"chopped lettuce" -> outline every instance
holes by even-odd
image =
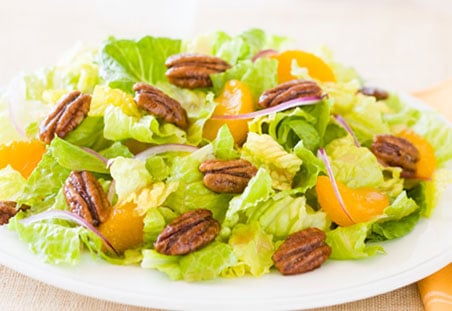
[[[165,72],[167,69],[165,65],[166,60],[169,56],[180,53],[181,47],[181,41],[167,38],[162,38],[146,36],[138,40],[131,40],[110,38],[103,46],[100,52],[99,59],[99,65],[100,75],[107,83],[111,88],[118,88],[128,92],[132,92],[132,87],[135,82],[145,82],[155,84],[159,82],[166,81]]]
[[[234,139],[228,127],[225,123],[219,130],[215,139],[212,143],[213,151],[214,155],[219,159],[229,160],[238,158],[239,154],[234,148]]]
[[[302,161],[300,158],[293,154],[285,151],[282,146],[277,143],[271,136],[264,134],[265,135],[260,135],[250,132],[246,141],[242,148],[242,157],[252,163],[257,167],[265,167],[269,173],[272,179],[272,187],[279,190],[290,189],[292,184],[293,178],[300,168]]]
[[[257,222],[253,222],[247,225],[241,224],[235,226],[228,243],[232,248],[239,265],[244,264],[251,275],[256,276],[260,276],[268,272],[273,264],[272,257],[274,251],[274,247],[271,236],[265,233]]]
[[[146,168],[145,162],[140,160],[118,157],[111,161],[110,169],[110,173],[115,181],[115,189],[117,194],[120,201],[126,198],[130,194],[142,189],[148,186],[152,183],[152,177]]]
[[[82,123],[64,137],[66,141],[75,145],[80,146],[87,147],[97,151],[108,147],[112,142],[106,139],[103,135],[104,121],[102,117],[93,117],[87,116],[82,122]]]
[[[63,167],[72,171],[81,171],[85,170],[93,172],[102,173],[106,174],[109,172],[106,162],[89,152],[62,139],[56,136],[52,141],[48,149],[51,153],[55,160]]]
[[[8,166],[0,170],[0,189],[3,189],[0,193],[0,201],[16,201],[20,195],[24,188],[26,184],[26,180],[19,172],[15,170],[10,166]]]
[[[367,243],[366,242],[367,235],[370,230],[370,223],[359,223],[357,224],[345,227],[338,227],[335,229],[327,232],[326,243],[332,248],[331,259],[347,260],[350,259],[359,259],[374,256],[375,254],[384,252],[383,247],[375,244]]]

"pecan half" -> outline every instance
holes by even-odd
[[[331,253],[331,248],[325,243],[326,235],[322,230],[312,227],[294,233],[288,236],[285,241],[281,244],[272,257],[276,268],[284,275],[290,275],[299,274],[313,270],[319,267],[327,260]]]
[[[91,96],[88,94],[83,94],[79,91],[72,91],[64,96],[56,103],[55,107],[40,125],[39,138],[45,143],[50,144],[55,135],[62,138],[66,136],[71,131],[75,129],[85,118],[89,110],[91,102]]]
[[[220,223],[212,217],[212,211],[205,209],[198,209],[184,213],[169,224],[165,228],[158,237],[154,245],[157,252],[168,255],[181,255],[190,253],[203,247],[213,241],[220,231]]]
[[[242,193],[249,181],[257,172],[257,168],[248,161],[243,159],[233,160],[217,160],[210,160],[203,162],[198,169],[204,174],[203,182],[206,187],[214,192],[225,193]]]
[[[0,225],[3,225],[8,223],[10,218],[14,217],[15,216],[17,212],[16,207],[16,202],[10,201],[0,201]]]
[[[314,81],[304,80],[292,80],[281,84],[273,88],[266,91],[260,96],[258,104],[263,108],[267,108],[275,106],[287,101],[299,98],[309,97],[313,97],[322,96],[322,90]]]
[[[67,204],[68,204],[72,212],[80,216],[95,226],[99,226],[101,222],[104,222],[107,218],[111,210],[110,204],[105,193],[100,184],[93,174],[87,171],[83,171],[79,172],[73,171],[66,180],[63,189]]]
[[[179,102],[170,97],[160,90],[148,84],[140,82],[134,85],[133,89],[136,93],[135,98],[137,105],[145,110],[149,113],[161,118],[167,122],[172,123],[183,129],[188,128],[188,120],[186,112]]]
[[[13,201],[0,201],[0,225],[3,225],[8,223],[10,218],[14,217],[20,210],[24,211],[30,208],[26,205],[23,205],[18,208],[17,207],[17,203]]]
[[[220,73],[225,71],[231,67],[227,62],[217,57],[207,55],[187,53],[174,55],[168,58],[165,64],[167,67],[166,75],[169,81],[173,84],[183,88],[187,88],[191,89],[196,88],[208,87],[212,86],[212,82],[210,78],[210,74]]]
[[[403,138],[392,135],[376,135],[370,149],[381,163],[388,166],[396,166],[402,168],[401,176],[405,178],[413,178],[416,174],[416,164],[419,160],[419,152],[416,147],[407,140]]]
[[[388,98],[389,97],[389,93],[386,91],[380,88],[372,87],[363,87],[358,91],[361,93],[367,96],[371,96],[375,97],[377,101],[380,100],[384,100]]]

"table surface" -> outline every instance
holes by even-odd
[[[29,72],[54,63],[78,41],[92,46],[112,34],[118,37],[138,37],[145,34],[186,37],[202,32],[221,29],[233,33],[253,27],[259,27],[274,33],[291,36],[301,49],[315,49],[325,44],[334,51],[338,60],[354,66],[371,83],[409,92],[429,87],[452,77],[452,1],[445,0],[363,1],[302,0],[254,1],[240,0],[218,1],[196,0],[189,1],[105,0],[67,2],[56,0],[29,1],[23,0],[8,1],[0,0],[0,69],[0,86],[5,85],[19,72]],[[82,296],[52,287],[22,275],[0,265],[0,309],[5,310],[142,310],[146,309],[122,305]],[[356,302],[315,310],[423,310],[415,283],[392,292]]]

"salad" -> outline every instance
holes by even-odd
[[[138,265],[145,269],[157,269],[174,280],[198,281],[219,278],[258,276],[278,270],[281,274],[299,274],[318,268],[326,261],[355,260],[384,255],[383,241],[401,238],[409,233],[421,219],[431,216],[440,192],[451,179],[445,165],[452,157],[452,132],[447,123],[435,112],[406,105],[396,93],[368,86],[353,68],[338,63],[326,48],[315,53],[291,47],[289,38],[268,34],[257,28],[233,36],[220,31],[185,40],[147,36],[137,40],[109,38],[96,48],[79,48],[59,64],[15,79],[1,95],[0,105],[2,128],[0,135],[0,223],[13,231],[41,260],[54,264],[75,265],[83,252],[90,252],[95,259],[119,265]]]

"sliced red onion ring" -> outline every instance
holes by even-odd
[[[197,151],[199,148],[191,145],[181,144],[161,144],[163,145],[159,145],[153,146],[139,153],[134,157],[135,159],[144,160],[151,156],[162,153],[167,152],[189,152],[189,153]]]
[[[81,148],[85,151],[98,158],[103,162],[107,165],[108,159],[104,157],[100,154],[93,150],[89,148],[85,147],[82,146]]]
[[[350,134],[353,139],[354,143],[356,147],[360,147],[360,144],[355,134],[351,128],[342,116],[335,114],[334,117],[339,124]]]
[[[210,119],[227,120],[233,120],[250,119],[282,111],[292,108],[300,106],[304,106],[317,104],[322,101],[322,97],[314,96],[310,97],[307,97],[294,99],[280,104],[272,107],[256,111],[250,113],[234,115],[213,115]]]
[[[318,149],[318,153],[320,157],[324,163],[327,170],[328,176],[332,185],[335,195],[338,201],[340,206],[344,213],[347,217],[352,223],[356,223],[351,216],[346,208],[345,204],[341,195],[339,191],[338,186],[335,180],[331,165],[328,159],[326,152],[323,148]]]
[[[271,49],[264,49],[266,50],[262,50],[257,53],[252,57],[252,61],[254,62],[258,59],[264,57],[266,57],[278,54],[279,52],[277,50]]]
[[[52,210],[50,211],[46,211],[29,217],[22,220],[21,221],[24,225],[28,225],[38,221],[54,219],[61,219],[73,222],[89,230],[98,236],[102,240],[105,245],[117,255],[119,254],[110,242],[92,225],[84,219],[78,215],[68,211],[58,210]]]

